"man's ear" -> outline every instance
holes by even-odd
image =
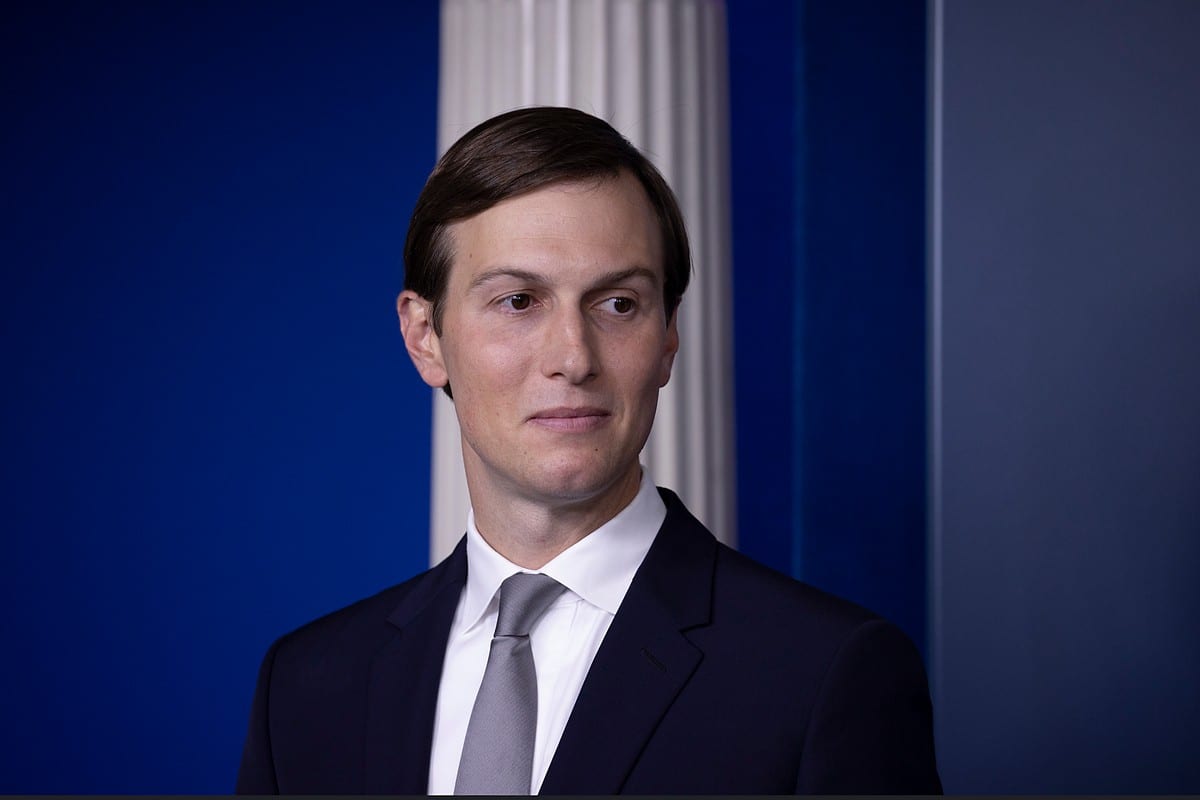
[[[664,387],[669,382],[674,360],[679,348],[679,335],[677,326],[678,310],[678,305],[672,313],[667,325],[665,344],[662,356],[661,369],[659,387]]]
[[[448,377],[441,351],[439,338],[433,327],[432,303],[410,290],[400,292],[397,301],[397,311],[402,335],[410,358],[424,381],[433,388],[440,388],[448,384]]]

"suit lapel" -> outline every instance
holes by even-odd
[[[716,542],[673,493],[660,489],[668,508],[667,517],[619,609],[592,664],[540,790],[542,794],[618,794],[657,725],[690,678],[703,656],[682,631],[708,623]]]
[[[445,649],[449,631],[466,576],[465,539],[445,561],[425,575],[387,620],[397,628],[394,634],[373,657],[368,691],[365,754],[365,793],[370,794],[395,794],[422,795],[426,793],[435,712]]]

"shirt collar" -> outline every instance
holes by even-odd
[[[644,467],[639,491],[633,500],[613,518],[547,563],[539,572],[549,575],[585,601],[611,614],[615,614],[666,516],[666,507]],[[492,548],[478,533],[472,508],[467,521],[467,549],[468,575],[461,613],[464,629],[472,628],[488,611],[503,581],[517,572],[528,571],[511,562]]]

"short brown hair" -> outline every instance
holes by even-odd
[[[431,302],[433,331],[441,335],[442,305],[453,254],[446,233],[449,224],[477,215],[505,200],[556,183],[615,177],[626,170],[639,180],[656,214],[663,244],[664,308],[669,322],[690,280],[691,260],[687,234],[677,200],[661,174],[641,152],[607,122],[579,110],[562,107],[532,107],[510,111],[480,123],[451,146],[435,166],[418,199],[411,218],[404,251],[405,271],[404,287]]]

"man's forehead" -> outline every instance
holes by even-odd
[[[487,271],[489,279],[507,272],[513,275],[523,270],[547,275],[557,272],[558,261],[595,261],[591,271],[644,270],[657,284],[663,281],[663,243],[658,218],[641,183],[631,174],[623,173],[616,177],[591,178],[581,181],[558,181],[506,199],[473,216],[453,223],[446,228],[450,266],[468,264],[473,271]],[[478,273],[469,279],[474,283],[480,282]],[[582,263],[570,264],[578,270]]]

